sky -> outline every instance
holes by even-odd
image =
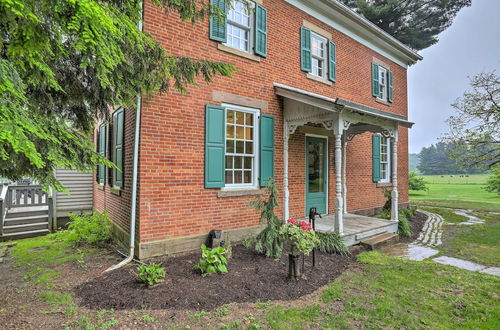
[[[445,120],[454,113],[454,108],[450,105],[469,88],[469,78],[480,72],[495,70],[500,74],[500,0],[473,0],[471,7],[463,8],[455,18],[453,24],[446,30],[440,34],[438,43],[419,52],[425,59],[410,67],[408,74],[409,120],[416,123],[410,131],[409,142],[410,153],[418,153],[422,148],[438,142],[438,138],[449,130]]]

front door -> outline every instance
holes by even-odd
[[[306,207],[305,214],[308,215],[311,207],[316,207],[318,213],[325,214],[327,210],[327,156],[328,158],[327,142],[326,138],[313,137],[307,136],[306,139]]]

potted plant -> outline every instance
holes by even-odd
[[[289,277],[297,279],[302,276],[302,267],[300,266],[299,259],[301,255],[309,255],[312,250],[319,244],[319,239],[317,236],[310,223],[303,221],[297,221],[291,217],[281,228],[280,233],[283,238],[291,244],[291,251],[289,254]]]

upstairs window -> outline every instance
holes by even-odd
[[[216,7],[226,15],[225,19],[218,19],[217,15],[210,16],[210,39],[216,41],[220,42],[227,46],[243,52],[259,55],[263,57],[267,57],[267,10],[259,4],[249,1],[247,6],[245,2],[238,0],[232,1],[230,7],[225,0],[210,0],[211,6]]]
[[[384,101],[393,102],[393,72],[392,72],[378,64],[372,63],[372,95],[378,99]]]
[[[246,52],[250,52],[251,48],[252,23],[253,19],[249,12],[249,8],[241,1],[235,1],[233,4],[233,8],[229,9],[227,17],[227,40],[226,45]]]
[[[326,69],[327,39],[311,31],[311,42],[312,64],[312,74],[320,77],[325,78],[326,74]]]

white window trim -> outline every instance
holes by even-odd
[[[226,24],[229,25],[229,24],[249,31],[248,50],[244,50],[239,48],[234,47],[226,41],[224,45],[231,48],[245,53],[254,54],[254,38],[255,30],[254,32],[255,26],[255,10],[249,13],[249,27],[239,24],[238,22],[230,21],[228,17],[226,19]],[[255,4],[251,1],[249,3],[251,8],[255,8]],[[227,37],[228,30],[226,27],[226,39],[227,41]],[[245,5],[244,1],[242,5]],[[229,16],[229,10],[227,15]],[[237,2],[236,0],[232,2]]]
[[[380,86],[384,86],[384,93],[383,97],[377,97],[378,100],[387,101],[388,101],[388,72],[389,70],[384,67],[380,65],[379,66],[379,89],[380,87]],[[385,84],[381,84],[380,81],[381,81],[380,77],[382,76],[383,73],[385,76],[384,78]]]
[[[254,154],[255,152],[254,160],[253,175],[252,179],[253,183],[251,184],[227,184],[220,190],[224,191],[245,190],[256,190],[260,189],[259,177],[260,171],[259,163],[260,145],[259,137],[260,135],[260,109],[240,106],[232,104],[227,104],[223,103],[222,106],[226,108],[226,110],[233,110],[252,113],[254,114]],[[226,133],[227,127],[226,116],[224,116],[224,140],[226,140],[227,132]],[[224,181],[225,179],[225,171],[226,143],[224,146]]]
[[[311,70],[310,74],[316,77],[324,78],[325,80],[328,75],[328,41],[329,39],[313,31],[311,31]],[[323,58],[321,58],[313,54],[312,49],[312,41],[313,37],[317,38],[322,40],[324,45],[324,54]],[[313,73],[312,66],[312,61],[314,58],[318,58],[322,60],[323,62],[323,71],[322,75],[317,75]]]
[[[391,140],[389,137],[385,137],[381,134],[380,154],[381,155],[380,160],[381,164],[380,169],[381,173],[380,174],[380,180],[379,182],[383,183],[387,183],[391,182]],[[387,149],[387,163],[386,161],[387,166],[386,173],[386,177],[382,177],[382,140],[386,141]]]

